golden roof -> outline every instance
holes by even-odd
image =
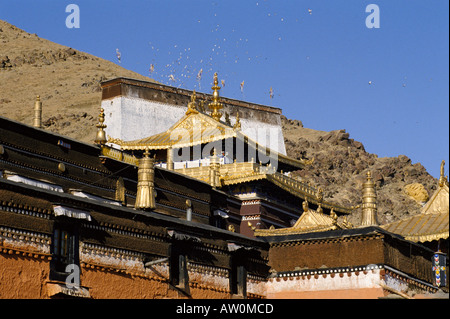
[[[126,141],[111,138],[107,141],[113,143],[120,145],[123,150],[143,150],[147,149],[152,150],[174,148],[182,148],[221,140],[237,136],[237,132],[233,128],[222,122],[218,121],[203,113],[199,112],[187,112],[182,118],[166,131],[149,137],[131,141]]]
[[[207,114],[189,109],[182,118],[166,131],[149,137],[131,141],[126,141],[109,137],[108,143],[113,143],[119,145],[122,150],[158,150],[172,148],[192,147],[192,146],[214,142],[230,138],[236,138],[256,149],[264,149],[256,141],[245,135],[240,130],[240,124],[233,127],[221,121],[216,120]],[[312,163],[312,160],[297,160],[267,148],[267,151],[271,157],[277,158],[278,162],[285,164],[296,169],[300,169]]]
[[[395,222],[380,226],[384,229],[390,232],[398,234],[402,236],[406,239],[415,242],[423,242],[443,239],[447,239],[449,236],[449,213],[420,214]]]
[[[449,188],[447,184],[444,184],[437,189],[423,208],[421,212],[422,214],[449,213]]]
[[[420,214],[381,226],[384,229],[390,232],[398,234],[402,236],[406,239],[415,242],[422,242],[443,239],[447,239],[449,236],[449,189],[447,180],[441,172],[441,177],[439,181],[439,186],[425,206],[423,208]],[[440,170],[443,171],[443,163]]]
[[[274,236],[287,235],[308,233],[315,232],[328,231],[338,229],[347,229],[352,228],[352,225],[345,220],[342,222],[338,222],[337,217],[333,212],[330,216],[323,213],[308,209],[304,212],[293,226],[288,228],[272,229],[256,229],[254,233],[256,237],[257,236]]]

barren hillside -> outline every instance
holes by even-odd
[[[33,108],[36,95],[40,95],[44,105],[43,122],[46,129],[91,143],[95,136],[95,129],[101,98],[100,82],[120,76],[149,81],[153,80],[123,68],[109,61],[40,38],[36,35],[28,33],[0,20],[0,115],[28,124],[32,124]],[[381,223],[393,221],[410,214],[418,214],[422,205],[436,188],[437,181],[426,172],[425,168],[419,163],[412,165],[410,159],[403,155],[393,158],[379,158],[374,154],[367,153],[362,143],[353,140],[345,130],[326,132],[305,128],[300,121],[283,118],[283,130],[288,155],[295,158],[314,158],[313,164],[307,169],[298,173],[303,178],[325,189],[324,197],[331,201],[348,206],[361,204],[361,189],[365,174],[368,169],[372,170],[377,186],[378,196],[378,218]],[[357,225],[360,219],[360,208],[355,210],[349,221]]]
[[[32,124],[33,109],[36,95],[40,95],[43,105],[43,123],[47,129],[79,139],[86,142],[91,142],[95,137],[95,125],[101,100],[101,92],[100,85],[102,81],[122,76],[149,81],[154,80],[123,68],[111,62],[41,38],[34,34],[28,33],[0,19],[0,115],[28,124]]]
[[[380,158],[375,154],[371,154],[365,151],[363,144],[350,138],[350,134],[343,130],[327,132],[304,128],[302,122],[295,120],[290,120],[283,117],[282,122],[287,154],[294,158],[301,158],[314,159],[313,163],[308,169],[298,172],[300,177],[324,188],[324,197],[331,201],[348,206],[356,206],[361,204],[362,186],[365,180],[365,173],[370,169],[377,187],[378,205],[378,221],[383,224],[411,215],[419,213],[422,206],[432,194],[437,187],[437,182],[420,163],[412,164],[410,159],[404,155]],[[360,222],[361,210],[356,208],[349,220],[356,225]]]

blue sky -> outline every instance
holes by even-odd
[[[217,71],[226,86],[220,91],[223,96],[282,108],[285,117],[301,120],[305,127],[324,131],[346,129],[350,137],[363,143],[367,151],[382,157],[395,157],[402,154],[410,157],[413,163],[421,162],[430,174],[438,178],[441,159],[446,160],[446,175],[449,165],[449,2],[444,0],[372,0],[368,1],[354,0],[291,1],[285,0],[229,0],[225,1],[137,0],[124,1],[102,0],[70,0],[12,1],[0,0],[0,18],[38,36],[100,57],[169,85],[206,92],[210,92],[213,73]],[[80,28],[66,28],[66,5],[77,4],[80,10]],[[380,28],[366,28],[366,7],[369,3],[379,6]],[[121,64],[116,57],[116,48],[121,52]],[[203,70],[201,79],[197,80],[199,70]],[[273,98],[269,97],[272,86]],[[150,73],[152,63],[155,71]]]

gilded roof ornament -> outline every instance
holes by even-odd
[[[345,215],[343,218],[343,225],[349,229],[353,228],[354,227],[352,223],[348,221],[347,217]]]
[[[196,94],[195,90],[194,90],[191,96],[191,102],[188,103],[188,108],[185,114],[187,115],[192,113],[196,114],[198,113],[196,99]]]
[[[333,207],[330,211],[330,215],[334,220],[335,216],[336,216],[338,215],[334,212],[334,208]]]
[[[209,181],[212,187],[219,187],[220,185],[220,163],[219,158],[217,155],[217,151],[215,147],[213,150],[213,154],[210,158],[210,166]]]
[[[330,212],[330,216],[332,219],[332,224],[335,225],[336,225],[338,221],[338,217],[336,213],[335,214],[334,210],[331,210]]]
[[[292,227],[275,229],[271,227],[272,228],[266,229],[255,229],[255,236],[275,236],[295,234],[311,233],[316,232],[327,231],[339,229],[349,229],[354,227],[345,218],[343,222],[339,222],[337,215],[332,208],[329,216],[325,214],[319,209],[315,211],[311,209],[311,210],[304,211],[296,222]]]
[[[218,84],[218,80],[217,71],[214,75],[214,84],[212,88],[213,92],[213,101],[209,104],[209,108],[212,110],[211,115],[215,120],[220,121],[222,114],[222,113],[218,111],[223,108],[222,102],[221,104],[220,101],[219,91],[221,88]]]
[[[312,159],[308,160],[304,159],[300,159],[300,162],[304,163],[303,164],[308,166],[313,164],[313,163],[315,159],[314,156]]]
[[[108,135],[107,142],[107,143],[111,143],[120,145],[124,143],[125,143],[122,139],[116,138],[114,138]]]
[[[361,226],[371,226],[378,225],[377,218],[377,197],[375,189],[375,185],[370,171],[366,173],[367,179],[363,185],[362,206],[362,217]]]
[[[104,123],[105,118],[104,114],[104,110],[102,107],[100,110],[99,119],[99,123],[96,125],[97,129],[97,133],[95,141],[96,144],[104,144],[107,142],[106,135],[105,131],[103,130],[107,127]]]
[[[135,209],[154,209],[156,206],[156,200],[155,202],[156,192],[154,186],[154,167],[155,157],[149,157],[150,154],[148,148],[146,148],[142,158],[139,160],[138,173],[138,179],[137,192],[135,204]]]
[[[303,212],[307,212],[309,210],[309,206],[307,200],[304,200],[302,204]]]
[[[323,210],[320,203],[319,202],[318,208],[316,210],[317,213],[323,214]]]
[[[36,97],[36,98],[34,110],[34,115],[33,126],[37,128],[42,128],[42,103],[38,94]]]

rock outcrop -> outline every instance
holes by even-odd
[[[361,202],[362,188],[367,170],[371,171],[377,189],[378,203],[378,221],[382,224],[394,221],[407,216],[419,213],[426,197],[433,193],[437,186],[437,180],[429,174],[423,166],[419,163],[412,164],[410,159],[406,156],[380,158],[375,154],[371,154],[366,151],[363,144],[350,138],[350,134],[344,130],[339,130],[328,132],[313,130],[296,125],[293,121],[282,117],[282,126],[285,139],[287,154],[294,158],[314,159],[312,165],[295,174],[304,180],[310,181],[314,186],[324,188],[324,198],[341,205],[357,207]],[[356,208],[348,220],[357,226],[360,222],[361,208]],[[415,192],[413,197],[411,191],[413,183]]]

